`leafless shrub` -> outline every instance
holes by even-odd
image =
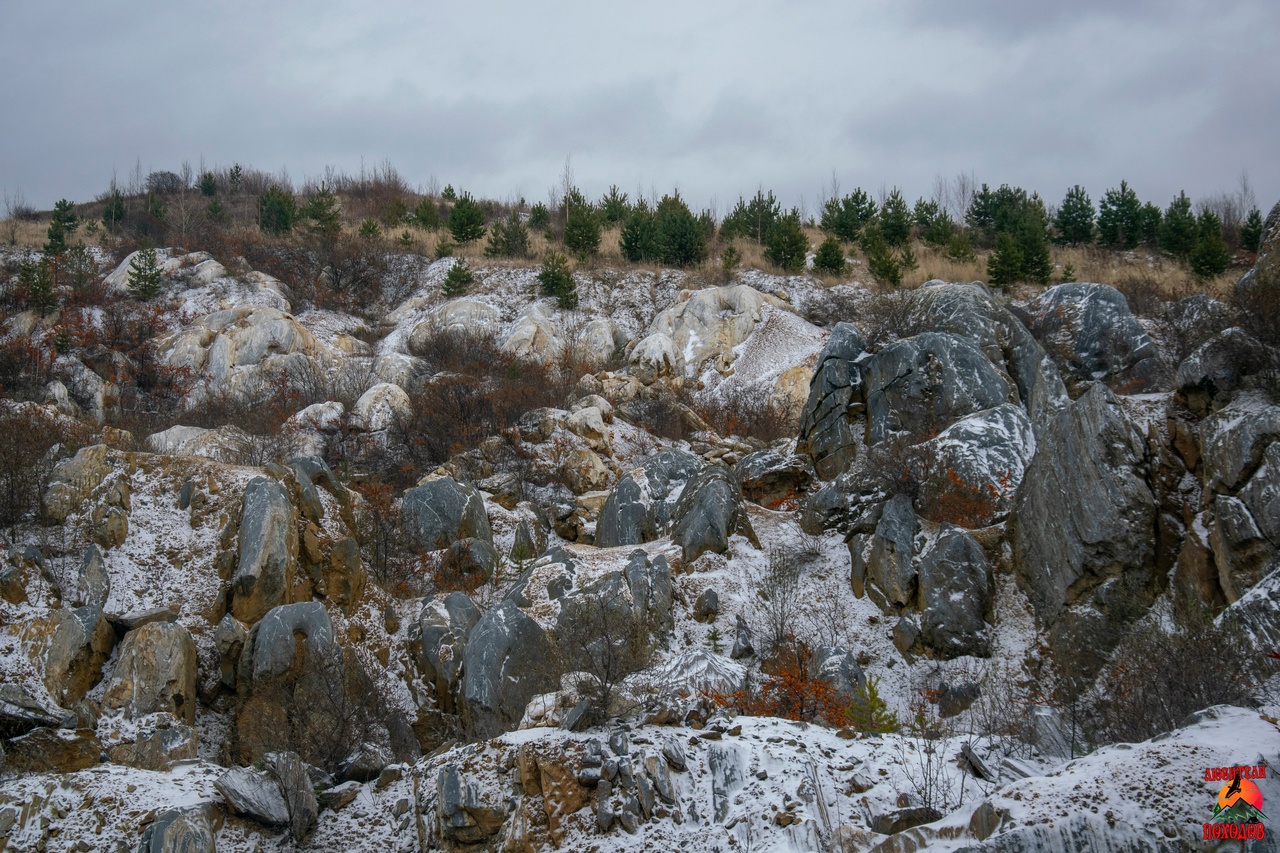
[[[622,685],[627,678],[647,666],[653,651],[648,627],[634,611],[621,583],[606,583],[600,588],[585,590],[579,595],[566,598],[561,606],[568,610],[560,619],[560,627],[553,640],[552,663],[558,675],[576,672],[585,673],[587,677],[578,684],[579,691],[589,703],[588,725],[600,724],[612,716],[623,715],[634,709],[618,706],[623,696]]]
[[[769,552],[769,559],[766,571],[756,586],[758,634],[768,652],[778,648],[794,638],[802,607],[800,592],[800,568],[792,553],[774,547]]]

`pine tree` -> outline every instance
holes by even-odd
[[[1151,246],[1158,245],[1163,216],[1161,209],[1152,202],[1147,202],[1141,208],[1140,214],[1142,241]]]
[[[776,220],[782,216],[780,206],[771,190],[766,194],[760,189],[757,193],[749,203],[740,198],[733,211],[726,217],[721,226],[721,239],[727,241],[739,237],[748,238],[763,245]]]
[[[485,215],[479,205],[469,193],[464,192],[462,196],[456,200],[448,220],[448,226],[454,240],[463,245],[473,242],[482,238],[486,232],[485,223]]]
[[[1047,231],[1043,219],[1034,209],[1029,208],[1016,234],[1017,249],[1021,259],[1018,276],[1021,280],[1044,284],[1048,283],[1053,268],[1050,255]]]
[[[881,234],[887,243],[892,247],[900,247],[906,244],[910,237],[912,221],[911,212],[900,191],[895,187],[886,198],[879,211],[879,218]]]
[[[1185,260],[1189,257],[1196,244],[1198,237],[1198,225],[1189,198],[1183,190],[1170,204],[1165,213],[1160,231],[1159,246],[1177,258]]]
[[[601,219],[595,208],[578,195],[574,199],[566,198],[565,224],[563,238],[564,245],[581,260],[598,255],[602,234]]]
[[[1259,208],[1254,207],[1250,212],[1241,230],[1241,246],[1245,251],[1254,252],[1259,252],[1264,224]]]
[[[324,246],[332,246],[342,233],[341,212],[337,199],[327,185],[322,185],[319,190],[309,198],[302,210],[302,215],[307,221],[307,230]]]
[[[987,259],[988,279],[989,284],[1001,286],[1011,285],[1019,280],[1023,265],[1023,258],[1016,239],[1009,232],[1001,232],[996,237],[996,246]]]
[[[828,236],[820,245],[815,255],[813,266],[815,271],[837,276],[845,274],[847,267],[847,261],[839,240],[833,236]]]
[[[641,200],[626,221],[620,233],[620,247],[623,257],[631,263],[639,263],[657,259],[657,244],[653,213],[649,209],[646,202]]]
[[[48,241],[43,248],[46,255],[59,256],[67,250],[67,241],[78,227],[79,219],[75,213],[73,203],[66,199],[61,199],[55,205],[47,232]]]
[[[878,679],[874,676],[869,676],[856,690],[854,700],[847,713],[850,726],[856,730],[867,733],[886,734],[897,732],[900,726],[897,716],[880,696],[878,690]]]
[[[825,202],[819,228],[828,234],[835,236],[845,242],[852,243],[857,241],[865,224],[874,218],[876,211],[875,204],[864,190],[859,188],[840,199],[831,199]]]
[[[206,197],[215,197],[217,190],[216,178],[211,171],[206,171],[201,174],[198,184],[199,191]]]
[[[161,282],[161,272],[155,247],[147,244],[135,254],[130,263],[127,287],[131,296],[138,301],[148,301],[160,292]]]
[[[1089,195],[1081,185],[1075,185],[1067,191],[1063,201],[1057,212],[1054,222],[1058,242],[1070,245],[1086,245],[1093,242],[1094,233],[1095,211]]]
[[[40,317],[44,317],[57,310],[58,300],[54,287],[49,261],[45,259],[38,262],[24,260],[18,268],[17,287],[19,293],[25,294],[28,308]]]
[[[208,221],[217,224],[225,223],[227,219],[227,211],[221,199],[215,196],[207,204],[205,210],[205,215]]]
[[[798,211],[794,208],[789,213],[776,219],[766,236],[764,257],[767,261],[785,271],[793,273],[803,271],[809,246],[807,236],[803,229]]]
[[[289,233],[292,229],[297,217],[297,206],[293,195],[274,183],[258,199],[258,225],[263,232],[278,235]]]
[[[442,199],[449,202],[454,202],[457,198],[456,192],[451,184],[447,184],[441,194]]]
[[[489,257],[527,257],[529,235],[528,230],[518,213],[513,209],[504,221],[498,221],[492,227],[488,244],[484,254]]]
[[[376,220],[370,217],[366,217],[361,223],[357,232],[359,237],[363,240],[371,242],[378,240],[381,236],[382,232],[380,227]]]
[[[873,222],[864,228],[859,242],[860,247],[867,258],[869,272],[881,283],[895,288],[901,285],[903,271],[900,262],[894,255],[890,247],[880,231],[878,222]]]
[[[423,197],[413,211],[414,222],[422,229],[434,232],[440,228],[441,222],[438,206],[433,198]]]
[[[1142,237],[1142,206],[1135,192],[1122,180],[1120,187],[1107,190],[1099,206],[1098,225],[1098,240],[1103,246],[1128,250],[1136,248]]]
[[[545,259],[537,276],[543,296],[555,296],[560,307],[566,309],[571,309],[577,306],[578,302],[576,287],[567,257],[560,253],[553,252]]]
[[[658,261],[669,266],[687,267],[702,263],[706,259],[707,253],[704,227],[677,193],[662,198],[653,216],[653,250]]]
[[[605,223],[611,227],[620,224],[628,218],[631,208],[628,202],[628,197],[626,193],[620,191],[616,185],[611,185],[607,193],[601,200],[599,208]]]
[[[529,219],[528,224],[529,228],[538,231],[544,231],[550,227],[550,211],[544,203],[538,202],[533,205],[530,209]]]
[[[1197,223],[1198,229],[1197,242],[1189,257],[1189,263],[1193,274],[1203,281],[1220,275],[1228,269],[1231,259],[1231,253],[1222,238],[1222,228],[1221,221],[1215,213],[1207,209],[1201,213]]]
[[[442,295],[449,298],[455,298],[463,296],[467,293],[469,286],[474,282],[474,275],[463,260],[458,260],[450,267],[442,286]]]
[[[109,232],[113,232],[123,219],[126,213],[123,197],[119,190],[113,187],[105,200],[102,218],[103,224]]]

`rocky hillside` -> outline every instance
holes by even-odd
[[[532,297],[537,269],[483,266],[466,298],[440,295],[452,258],[388,271],[410,294],[359,316],[293,308],[287,285],[225,257],[164,252],[162,295],[143,305],[127,296],[129,258],[102,279],[109,302],[7,320],[4,353],[34,352],[31,400],[4,400],[0,469],[11,539],[0,562],[0,849],[25,850],[951,850],[1197,850],[1218,786],[1202,781],[1205,767],[1273,763],[1280,749],[1266,657],[1280,639],[1280,353],[1235,326],[1228,306],[1202,294],[1139,315],[1107,284],[1074,282],[1015,295],[943,280],[895,293],[751,271],[710,286],[679,271],[578,273],[579,309]],[[1280,234],[1277,205],[1256,267],[1236,287],[1274,289]]]

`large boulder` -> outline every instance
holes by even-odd
[[[854,533],[848,541],[852,567],[851,578],[854,591],[859,597],[869,592],[883,609],[900,609],[912,605],[915,601],[918,574],[914,561],[914,539],[919,525],[909,495],[901,494],[893,497],[884,506],[872,534]]]
[[[70,708],[101,680],[103,666],[115,645],[115,633],[99,607],[83,607],[71,609],[61,608],[24,625],[14,627],[43,650],[43,683],[52,699],[62,708]]]
[[[688,481],[706,465],[703,460],[685,451],[671,448],[648,457],[639,468],[624,475],[610,492],[598,516],[595,543],[599,548],[641,544],[657,538],[669,522],[674,504]]]
[[[492,533],[481,495],[473,486],[441,476],[406,491],[403,497],[401,510],[403,522],[413,541],[420,547],[428,549],[448,548],[455,540],[474,538],[492,543]]]
[[[1018,400],[1037,425],[1070,401],[1057,367],[1034,337],[1014,314],[993,299],[989,290],[981,282],[951,283],[933,280],[910,292],[910,314],[915,325],[924,330],[945,333],[968,340],[984,353],[991,363],[1010,377],[1017,390]]]
[[[737,480],[724,464],[714,464],[706,467],[689,481],[681,495],[672,517],[671,537],[673,542],[681,547],[684,561],[688,563],[707,551],[723,554],[728,550],[730,535],[740,533],[754,539]]]
[[[216,826],[218,822],[214,815],[214,809],[209,803],[196,806],[170,809],[161,813],[144,830],[139,841],[138,853],[216,853]]]
[[[763,506],[773,509],[794,506],[814,479],[813,467],[804,456],[793,456],[785,457],[774,451],[764,450],[749,454],[741,459],[733,469],[745,498]]]
[[[196,692],[197,654],[195,644],[189,632],[178,623],[152,622],[129,632],[121,643],[114,668],[108,680],[102,702],[104,710],[121,710],[127,718],[136,718],[159,712],[169,713],[190,725],[194,724],[197,701]]]
[[[1189,355],[1178,367],[1175,379],[1175,388],[1191,410],[1203,416],[1220,408],[1231,400],[1248,378],[1280,364],[1280,357],[1241,329],[1233,327],[1223,331],[1208,340]]]
[[[101,744],[92,729],[64,729],[38,728],[5,742],[3,756],[6,770],[19,773],[72,773],[98,764],[101,760]]]
[[[1069,607],[1091,604],[1103,616],[1112,611],[1119,622],[1133,617],[1132,599],[1149,601],[1157,506],[1144,474],[1148,464],[1145,441],[1106,386],[1097,383],[1068,408],[1060,411],[1039,437],[1039,450],[1028,468],[1012,515],[1011,536],[1016,574],[1030,600],[1041,625],[1053,626]],[[1120,627],[1104,617],[1088,648],[1101,655],[1118,639],[1109,630]],[[1117,597],[1129,597],[1128,607]]]
[[[149,435],[144,440],[144,445],[148,451],[159,455],[180,456],[199,456],[230,464],[238,464],[246,458],[252,446],[252,441],[246,432],[233,425],[226,425],[213,429],[176,425],[163,431]]]
[[[1012,389],[1009,380],[970,341],[947,334],[927,332],[891,344],[865,361],[863,368],[869,422],[868,441],[872,445],[899,435],[915,440],[930,437],[964,416],[1009,402]]]
[[[991,591],[990,568],[983,548],[966,530],[950,525],[943,525],[939,533],[922,551],[918,564],[921,618],[921,643],[938,658],[949,659],[965,655],[985,656],[990,653],[986,616],[990,608]]]
[[[270,356],[296,354],[313,357],[321,354],[322,348],[311,333],[290,315],[276,308],[258,305],[247,305],[210,314],[199,321],[199,325],[226,341],[229,352],[229,366],[242,367],[258,365]],[[216,337],[212,346],[218,345]]]
[[[1261,462],[1267,447],[1280,438],[1280,406],[1270,404],[1266,398],[1243,395],[1200,422],[1199,429],[1202,471],[1201,479],[1206,489],[1216,492],[1234,492],[1243,486]]]
[[[351,426],[356,429],[368,432],[383,431],[407,419],[412,407],[410,399],[404,390],[397,385],[383,382],[375,385],[362,394],[353,407],[349,419]]]
[[[456,711],[456,701],[464,653],[470,633],[481,617],[481,612],[465,593],[453,592],[443,596],[438,596],[424,603],[418,622],[421,651],[419,666],[425,679],[435,687],[437,704],[443,712],[452,713]]]
[[[858,361],[867,348],[859,330],[847,323],[839,323],[833,330],[826,346],[818,358],[818,365],[810,384],[809,396],[801,415],[797,453],[806,453],[812,458],[817,475],[830,480],[847,468],[857,456],[857,448],[862,432],[856,419],[864,410],[862,369]]]
[[[59,523],[64,522],[114,469],[115,464],[109,457],[109,449],[104,445],[94,445],[79,450],[72,459],[60,461],[54,468],[44,496],[44,504],[52,522]]]
[[[684,360],[671,337],[666,333],[656,332],[641,339],[632,350],[629,359],[629,369],[632,375],[645,385],[651,384],[660,378],[669,377],[684,377]]]
[[[79,567],[76,590],[76,598],[79,605],[100,608],[104,608],[110,595],[110,576],[106,569],[102,554],[97,545],[91,543],[87,546]]]
[[[244,491],[239,528],[239,541],[237,565],[232,580],[233,597],[232,614],[247,625],[256,622],[270,609],[286,602],[292,588],[299,546],[296,516],[285,487],[274,479],[259,476],[250,481]]]
[[[1138,393],[1160,389],[1167,381],[1167,371],[1154,342],[1131,312],[1123,294],[1108,285],[1073,281],[1051,287],[1029,307],[1029,329],[1046,345],[1048,350],[1077,382],[1102,380],[1119,393]]]
[[[541,305],[535,303],[528,308],[513,324],[500,344],[502,350],[518,358],[546,363],[559,358],[564,348],[564,343],[552,319]]]
[[[932,521],[953,523],[970,529],[987,526],[1005,518],[1012,509],[1015,495],[1036,452],[1036,443],[1031,420],[1022,408],[1013,404],[1005,404],[968,416],[946,428],[936,437],[919,445],[913,456],[921,470],[915,472],[920,480],[918,504],[922,516]]]
[[[427,319],[415,326],[409,336],[407,344],[409,352],[415,356],[432,356],[431,341],[440,332],[469,336],[474,335],[491,335],[496,332],[501,320],[501,312],[490,304],[467,298],[459,298],[443,303],[431,311]]]
[[[659,334],[671,342],[672,353],[679,353],[677,360],[683,377],[693,377],[708,363],[722,371],[728,368],[737,357],[735,348],[744,343],[761,320],[766,306],[785,311],[792,311],[791,307],[776,297],[758,292],[745,284],[697,290],[688,299],[660,313],[648,329],[650,335]],[[637,362],[634,351],[632,361]]]
[[[530,699],[535,695],[549,691],[556,685],[555,674],[549,665],[551,646],[546,629],[526,611],[529,601],[524,596],[534,569],[530,569],[497,605],[485,613],[470,632],[463,657],[461,690],[464,712],[477,732],[492,734],[513,728],[520,720]]]

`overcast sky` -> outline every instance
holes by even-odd
[[[1280,3],[1275,0],[896,0],[684,2],[291,2],[284,0],[241,2],[0,0],[0,187],[46,209],[59,197],[88,201],[140,160],[144,171],[238,162],[303,180],[331,165],[350,172],[388,160],[415,186],[432,178],[486,197],[544,199],[570,156],[578,184],[593,197],[615,182],[631,194],[679,188],[692,205],[725,208],[760,185],[813,212],[834,171],[842,190],[900,185],[911,199],[930,193],[935,176],[972,172],[980,182],[1021,184],[1056,204],[1071,184],[1083,183],[1095,200],[1122,179],[1162,206],[1183,187],[1194,197],[1236,188],[1245,169],[1265,213],[1280,196]]]

